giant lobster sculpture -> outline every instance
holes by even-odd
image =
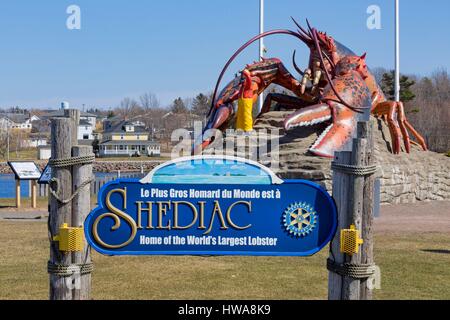
[[[310,149],[312,154],[323,157],[333,157],[335,151],[340,151],[353,135],[360,115],[364,115],[368,119],[370,113],[378,117],[383,117],[388,124],[392,141],[392,152],[398,155],[401,151],[401,140],[403,139],[406,152],[410,152],[411,142],[408,129],[426,152],[427,147],[423,138],[406,119],[402,102],[388,101],[366,64],[366,55],[359,56],[330,36],[312,28],[307,19],[308,31],[293,19],[298,28],[297,32],[286,30],[274,30],[256,36],[239,49],[226,64],[219,77],[213,97],[213,104],[208,115],[209,119],[204,130],[215,129],[226,130],[235,115],[235,102],[249,101],[252,105],[270,84],[275,84],[291,91],[295,96],[271,93],[267,95],[261,114],[270,111],[272,102],[276,102],[286,108],[297,110],[285,120],[285,130],[328,122],[329,125]],[[260,38],[279,34],[288,35],[298,39],[308,46],[310,50],[309,67],[303,72],[295,62],[295,51],[293,57],[294,68],[301,76],[300,80],[296,79],[278,58],[266,59],[249,65],[217,95],[220,83],[228,67],[241,52]],[[194,143],[194,152],[202,150],[212,143],[213,138],[203,135]]]

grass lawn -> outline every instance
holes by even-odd
[[[13,151],[9,153],[9,161],[15,161],[28,160],[30,161],[37,160],[37,148],[29,148],[31,149],[22,150],[17,152]],[[4,157],[6,158],[0,158],[0,162],[6,162],[8,158]]]
[[[5,199],[4,198],[0,199],[0,208],[9,208],[14,209],[16,205],[16,200],[13,198],[9,198]],[[38,197],[37,200],[37,208],[38,210],[47,209],[48,205],[48,198],[46,197]],[[31,198],[26,198],[22,197],[21,200],[21,209],[32,209],[31,206]]]
[[[108,257],[94,253],[93,299],[290,299],[327,299],[327,273],[325,263],[328,254],[326,249],[318,255],[308,258],[226,257]],[[450,299],[450,252],[442,249],[449,249],[450,233],[412,233],[376,234],[375,260],[382,270],[382,289],[375,292],[375,299]],[[0,221],[0,299],[48,299],[48,277],[46,273],[46,264],[49,252],[46,226],[45,222],[12,222]]]

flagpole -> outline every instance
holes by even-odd
[[[264,33],[264,0],[260,0],[260,26],[259,28],[260,34]],[[264,40],[262,37],[259,41],[259,55],[258,60],[261,61],[264,56]],[[262,93],[259,98],[259,100],[258,107],[260,113],[261,111],[263,106],[264,100],[264,94]]]
[[[396,101],[400,101],[400,27],[399,6],[399,0],[395,0],[395,55],[395,97]]]

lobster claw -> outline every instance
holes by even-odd
[[[207,133],[210,130],[221,130],[226,127],[229,122],[232,118],[234,114],[234,108],[232,103],[229,103],[215,108],[210,117],[205,127],[202,131],[201,136],[196,137],[193,145],[192,154],[195,155],[201,154],[203,150],[209,146],[213,141],[215,135]]]
[[[288,131],[298,127],[307,127],[326,122],[332,120],[331,124],[323,131],[314,144],[310,147],[309,151],[314,155],[322,157],[333,158],[336,151],[342,151],[348,142],[354,135],[356,124],[354,120],[354,115],[350,109],[342,107],[336,115],[327,103],[321,103],[300,110],[287,117],[284,122],[285,130]]]

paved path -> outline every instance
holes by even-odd
[[[41,220],[39,219],[45,220],[48,216],[48,212],[43,210],[29,211],[6,210],[0,210],[0,220]]]
[[[381,208],[381,217],[375,220],[375,230],[377,233],[390,232],[412,232],[416,233],[425,232],[446,232],[450,234],[450,201],[433,201],[431,202],[421,202],[414,204],[393,205],[383,206]]]

